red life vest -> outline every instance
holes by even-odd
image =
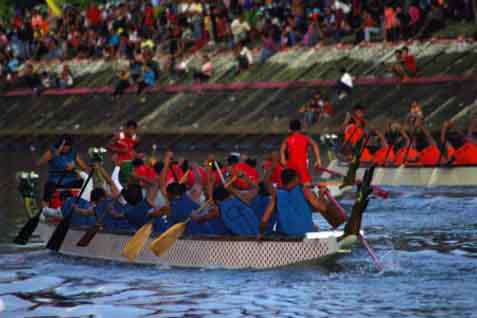
[[[347,125],[344,132],[345,136],[343,141],[347,144],[355,145],[362,137],[364,133],[362,128],[361,128],[357,125],[353,123],[352,123],[348,125]]]
[[[198,167],[199,176],[200,180],[200,184],[205,188],[207,184],[207,175],[205,169],[202,167]],[[192,188],[196,182],[196,177],[195,173],[193,169],[189,169],[190,172],[189,173],[187,179],[187,184],[189,188]]]
[[[119,139],[118,140],[115,144],[116,147],[126,151],[126,152],[117,153],[118,158],[121,162],[126,161],[130,161],[134,159],[134,149],[137,143],[137,136],[135,135],[131,136],[127,136],[122,131],[119,135]]]
[[[288,165],[294,166],[303,164],[306,165],[309,140],[307,136],[299,132],[295,132],[290,135],[286,140],[288,159]]]
[[[156,177],[156,173],[153,167],[152,167],[148,165],[144,164],[140,166],[136,168],[135,167],[135,171],[136,175],[146,178],[150,179],[151,180],[155,178]]]
[[[174,182],[180,182],[184,174],[181,167],[177,164],[172,164],[169,169],[166,176],[166,183],[167,185]]]
[[[453,161],[453,165],[477,165],[477,145],[472,143],[465,143],[465,144],[457,149],[454,154],[455,160]]]
[[[420,164],[421,163],[417,162],[418,153],[416,149],[412,147],[404,147],[399,150],[395,156],[394,160],[395,166],[399,166],[403,164],[414,166],[419,166]],[[407,159],[405,162],[405,158],[407,154]]]
[[[438,147],[435,145],[429,145],[420,152],[419,160],[422,165],[425,166],[433,166],[438,165],[440,156],[440,152]]]
[[[273,171],[271,173],[270,178],[272,183],[277,185],[278,187],[282,187],[281,174],[284,168],[279,162],[275,167]],[[269,168],[270,170],[272,166],[272,162],[269,160],[267,160],[264,164],[263,168],[265,173]]]
[[[256,168],[249,166],[248,164],[240,162],[232,166],[232,171],[235,172],[240,172],[248,176],[248,177],[253,183],[258,184],[259,178],[258,172]],[[248,190],[251,188],[249,184],[244,180],[240,178],[238,178],[233,184],[237,189],[242,190]]]

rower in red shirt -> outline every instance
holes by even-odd
[[[308,136],[301,132],[301,124],[299,120],[292,120],[289,125],[290,135],[282,142],[280,150],[280,159],[283,166],[296,171],[302,184],[306,186],[310,186],[312,181],[311,176],[308,170],[308,148],[312,147],[315,157],[315,167],[321,167],[321,161],[318,144]]]
[[[378,166],[384,166],[394,161],[394,150],[392,149],[392,145],[389,144],[386,139],[383,133],[378,130],[379,129],[374,129],[373,131],[378,137],[380,141],[380,147],[374,154],[374,161],[373,163]]]
[[[435,140],[429,132],[428,130],[422,123],[418,123],[417,127],[421,129],[426,138],[428,144],[425,148],[420,151],[419,158],[419,163],[423,166],[435,166],[439,165],[440,159],[442,158],[441,153],[437,144]]]
[[[348,155],[352,152],[353,147],[362,139],[364,135],[364,131],[366,124],[364,117],[364,110],[361,106],[357,105],[353,109],[351,114],[347,113],[347,117],[342,125],[342,127],[344,134],[344,140],[342,150],[343,154]]]
[[[135,153],[134,148],[138,145],[139,141],[137,134],[137,123],[131,120],[126,123],[126,129],[113,137],[108,147],[113,153],[118,163],[119,164],[126,161],[132,161],[135,157]]]
[[[460,166],[469,165],[477,165],[477,143],[473,136],[473,132],[475,127],[476,121],[475,119],[471,119],[466,136],[463,132],[459,132],[462,142],[460,146],[456,148],[450,159],[452,165]],[[451,127],[453,123],[451,122],[446,122],[445,125],[446,131],[442,134],[441,138],[446,138],[445,133],[449,127]]]

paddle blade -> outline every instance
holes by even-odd
[[[138,230],[131,239],[127,242],[122,251],[121,255],[127,258],[131,262],[135,260],[144,247],[152,232],[153,224],[151,223],[147,223]]]
[[[35,231],[39,223],[41,212],[39,212],[34,216],[27,221],[27,222],[22,228],[14,239],[13,243],[20,245],[26,245],[31,237],[32,235]]]
[[[70,225],[71,221],[71,217],[66,217],[58,224],[54,232],[48,242],[46,246],[49,249],[55,251],[59,251],[64,240],[68,232]]]
[[[169,229],[163,233],[156,239],[150,244],[150,249],[156,254],[154,255],[160,256],[172,247],[177,240],[181,237],[185,230],[187,226],[187,221],[182,223],[178,223],[174,225]]]
[[[102,226],[101,224],[97,224],[87,230],[77,243],[77,246],[81,247],[85,247],[89,245],[89,244],[98,232],[101,230]]]

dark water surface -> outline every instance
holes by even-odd
[[[430,190],[406,188],[391,189],[397,193],[387,200],[373,200],[365,216],[364,227],[369,241],[386,266],[384,272],[378,273],[362,247],[350,254],[325,267],[309,266],[297,266],[266,271],[203,269],[188,270],[162,267],[123,265],[114,263],[62,257],[49,252],[38,246],[22,250],[10,244],[18,228],[26,219],[12,182],[15,169],[28,167],[30,160],[11,154],[0,159],[3,179],[0,212],[0,298],[5,308],[0,313],[0,318],[21,317],[243,317],[477,317],[477,189],[438,189]],[[350,201],[344,199],[345,206],[349,209]]]

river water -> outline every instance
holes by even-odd
[[[1,159],[3,180],[0,210],[0,318],[35,317],[222,317],[472,317],[477,317],[477,189],[442,189],[392,188],[393,194],[388,200],[372,200],[365,215],[364,226],[368,240],[384,264],[385,271],[378,272],[364,249],[360,248],[326,266],[298,266],[262,271],[251,270],[187,269],[147,266],[138,266],[63,257],[47,251],[37,244],[26,248],[17,248],[9,243],[26,219],[13,183],[16,169],[27,168],[32,160],[13,154]],[[352,202],[348,199],[342,201],[348,210]]]

